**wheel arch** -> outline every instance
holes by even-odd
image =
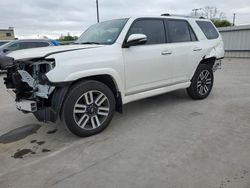
[[[190,80],[192,80],[193,77],[198,68],[201,64],[205,64],[210,66],[212,70],[216,60],[216,57],[215,56],[209,57],[204,56],[199,62],[196,63],[199,63],[195,65],[192,72],[189,76]]]
[[[215,56],[211,57],[207,57],[209,58],[204,57],[200,62],[198,66],[201,64],[206,64],[210,66],[212,70],[215,63],[216,59],[216,57]]]
[[[122,93],[115,79],[111,75],[107,74],[99,74],[95,75],[89,76],[81,78],[80,78],[72,82],[70,87],[72,87],[74,84],[85,81],[86,80],[93,80],[98,81],[105,84],[106,85],[110,88],[114,95],[116,102],[116,111],[122,113],[122,103],[123,105],[122,98]]]

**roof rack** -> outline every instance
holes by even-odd
[[[201,19],[205,19],[205,18],[201,16],[202,17],[191,16],[185,15],[181,15],[175,14],[163,13],[165,14],[161,14],[161,16],[172,16],[179,17],[192,18]]]

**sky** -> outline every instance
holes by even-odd
[[[0,0],[0,29],[5,29],[11,26],[15,28],[16,37],[21,38],[41,38],[44,36],[55,39],[62,35],[66,35],[68,32],[72,35],[78,36],[91,25],[96,23],[96,0]],[[220,12],[223,12],[228,20],[232,21],[233,17],[233,13],[236,13],[236,25],[250,24],[250,0],[188,0],[106,0],[99,0],[100,21],[125,17],[145,15],[155,15],[157,16],[163,13],[178,14],[186,15],[191,13],[193,8],[201,8],[207,6],[212,6],[217,7]]]

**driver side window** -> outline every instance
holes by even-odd
[[[166,43],[165,29],[163,20],[161,19],[142,19],[135,21],[132,25],[129,31],[127,36],[129,36],[132,34],[143,34],[147,36],[147,41],[145,44],[145,45],[156,44],[161,44]]]
[[[20,43],[15,43],[11,45],[6,49],[9,51],[14,51],[19,49],[20,47]]]

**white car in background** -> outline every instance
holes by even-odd
[[[24,112],[32,112],[39,121],[47,121],[56,122],[60,116],[71,132],[79,136],[88,136],[96,134],[104,130],[110,122],[115,110],[121,113],[123,104],[179,89],[186,89],[189,96],[194,99],[205,99],[212,90],[214,79],[213,72],[219,67],[224,56],[223,42],[219,33],[210,20],[167,15],[153,17],[135,17],[106,21],[94,25],[85,31],[74,45],[40,48],[13,52],[0,59],[1,68],[8,71],[5,83],[8,90],[14,92],[18,109]]]
[[[14,51],[27,49],[34,48],[44,47],[51,46],[55,46],[55,44],[53,40],[47,39],[19,39],[21,40],[16,40],[8,41],[0,46],[0,55],[5,55],[9,53]],[[1,45],[1,40],[0,43]]]

